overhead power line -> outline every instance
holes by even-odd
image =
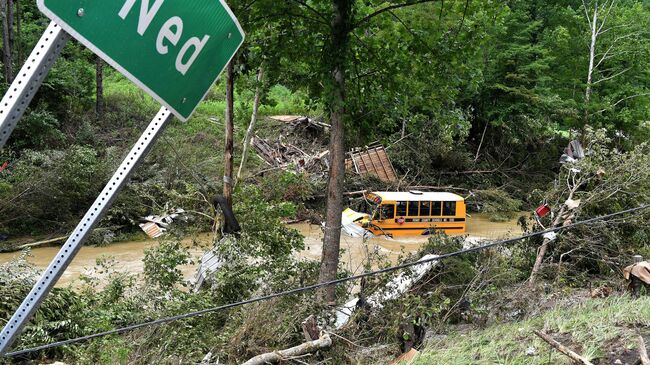
[[[212,313],[259,302],[267,301],[275,298],[307,292],[328,286],[340,284],[364,278],[391,272],[445,259],[465,254],[477,252],[498,246],[505,245],[546,234],[606,220],[615,217],[643,210],[650,208],[650,204],[574,223],[561,227],[553,228],[528,234],[518,237],[495,242],[488,244],[441,255],[433,258],[403,264],[330,281],[293,289],[286,291],[250,299],[207,309],[159,319],[85,336],[12,352],[2,356],[14,357],[49,349],[83,342],[94,339],[111,335],[123,333],[146,327],[159,325]]]

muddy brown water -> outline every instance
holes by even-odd
[[[60,288],[70,285],[75,287],[80,285],[79,276],[84,275],[98,276],[95,269],[98,258],[105,257],[113,259],[115,271],[140,275],[143,271],[143,259],[145,249],[155,247],[159,242],[155,240],[146,240],[115,243],[104,247],[83,246],[57,284]],[[365,242],[361,239],[342,235],[341,247],[344,251],[342,258],[344,266],[353,273],[359,273],[367,259],[368,255],[379,254],[395,263],[401,254],[415,252],[427,241],[427,237],[402,238],[395,240],[382,237],[373,237]],[[504,222],[492,222],[487,214],[475,214],[468,218],[467,234],[472,237],[496,239],[516,236],[522,233],[517,223],[518,218],[526,213],[517,213],[514,218]],[[305,236],[305,250],[297,254],[299,258],[320,260],[323,233],[319,226],[305,223],[289,225]],[[44,270],[58,251],[60,247],[43,247],[32,249],[28,260],[40,270]],[[203,252],[202,246],[207,246],[211,241],[211,235],[207,233],[183,240],[183,244],[190,249],[191,254],[197,259]],[[193,278],[197,265],[187,265],[180,268],[186,280]],[[20,253],[1,253],[0,264],[10,262],[20,255]]]

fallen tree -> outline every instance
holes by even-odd
[[[591,142],[586,148],[585,158],[564,163],[557,179],[552,188],[539,196],[540,202],[548,204],[551,210],[550,214],[537,220],[539,229],[558,228],[576,221],[626,208],[630,208],[646,204],[648,200],[647,190],[650,186],[650,144],[642,144],[627,152],[609,148],[611,142],[605,130],[592,130],[588,128],[588,138]],[[565,260],[588,260],[588,264],[582,267],[593,267],[594,263],[609,263],[612,269],[623,264],[612,259],[635,253],[630,233],[636,231],[628,226],[635,223],[638,229],[644,229],[645,214],[639,214],[629,218],[610,221],[579,231],[559,232],[557,237],[550,235],[545,237],[537,252],[536,259],[529,278],[531,285],[535,282],[547,257],[559,259],[560,266]],[[627,229],[617,229],[626,225]]]
[[[329,347],[332,345],[332,340],[328,334],[323,334],[320,338],[314,341],[307,342],[297,346],[288,349],[275,351],[256,356],[242,364],[245,365],[261,365],[271,363],[276,363],[278,362],[307,354],[313,353],[321,349]]]

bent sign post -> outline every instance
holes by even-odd
[[[58,24],[68,33],[94,52],[171,110],[175,116],[184,121],[188,119],[245,39],[243,30],[223,0],[38,0],[39,9]]]
[[[39,8],[53,20],[26,65],[3,99],[4,108],[0,110],[0,130],[0,149],[2,147],[63,47],[69,34],[91,49],[141,87],[164,105],[151,122],[40,278],[0,333],[0,356],[4,355],[73,259],[90,233],[110,207],[120,190],[125,186],[136,167],[145,157],[170,120],[172,113],[182,120],[189,118],[243,42],[244,33],[234,16],[223,0],[38,0]]]

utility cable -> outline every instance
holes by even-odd
[[[585,225],[634,212],[640,211],[650,208],[650,204],[629,209],[606,215],[589,219],[564,226],[545,230],[528,234],[518,237],[495,242],[489,244],[440,255],[433,258],[403,264],[378,270],[303,287],[233,303],[179,315],[168,317],[85,336],[12,352],[2,356],[14,357],[57,347],[79,343],[101,337],[128,332],[136,329],[163,324],[225,310],[254,303],[270,300],[276,298],[305,292],[329,286],[336,285],[364,278],[408,268],[461,255],[480,251],[494,247],[508,244],[558,231]]]

